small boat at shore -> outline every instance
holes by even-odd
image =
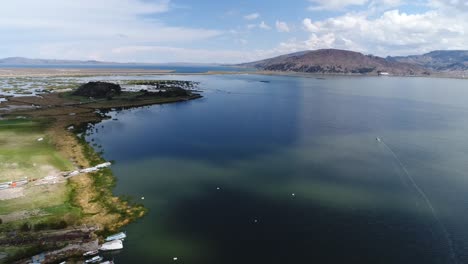
[[[100,250],[103,251],[110,251],[123,249],[123,244],[121,240],[112,240],[114,241],[107,242],[101,245]]]
[[[104,262],[99,263],[101,264],[114,264],[114,262],[112,261],[106,261]]]
[[[121,232],[116,234],[115,234],[107,237],[107,238],[104,240],[109,242],[110,241],[117,240],[121,240],[126,238],[126,236],[125,232]]]
[[[85,252],[83,255],[84,257],[89,256],[93,256],[98,254],[99,252],[99,250],[93,250],[91,251]]]
[[[84,263],[97,263],[102,261],[103,259],[104,258],[100,256],[96,256],[92,258],[85,261]]]

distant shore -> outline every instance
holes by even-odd
[[[279,76],[302,77],[316,78],[317,77],[331,77],[335,76],[340,77],[377,77],[377,74],[361,74],[317,73],[300,72],[284,71],[266,71],[262,70],[252,71],[224,71],[190,72],[178,72],[174,70],[142,69],[126,68],[111,68],[107,69],[103,68],[33,68],[29,67],[19,68],[0,68],[0,77],[69,77],[116,76],[114,75],[125,76],[139,76],[152,75],[156,76],[167,75],[228,75],[243,74],[260,75]],[[412,77],[435,78],[445,78],[468,79],[468,75],[464,75],[460,73],[433,73],[429,75],[391,75],[387,77]]]
[[[76,68],[26,68],[0,68],[0,77],[66,77],[93,76],[100,75],[104,76],[111,75],[161,75],[174,73],[176,71],[170,70],[160,70],[138,69],[118,69]]]

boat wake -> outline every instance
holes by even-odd
[[[458,262],[453,245],[453,242],[445,226],[439,218],[437,212],[434,207],[430,200],[426,194],[419,186],[411,175],[408,171],[406,167],[400,159],[396,154],[381,138],[377,137],[376,140],[386,148],[390,152],[401,168],[414,189],[424,201],[427,206],[430,210],[433,217],[441,229],[447,243],[449,247],[450,252],[450,256],[452,260],[452,263],[458,264]]]

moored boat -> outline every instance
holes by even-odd
[[[93,256],[98,254],[99,252],[99,250],[94,250],[86,252],[82,255],[86,257],[87,256]]]
[[[92,258],[85,261],[85,263],[97,263],[102,261],[103,259],[104,258],[100,256],[96,256]]]
[[[121,240],[126,238],[126,234],[124,232],[120,232],[120,233],[115,234],[107,237],[105,240],[106,241]]]
[[[108,242],[107,242],[101,245],[100,250],[103,251],[107,251],[118,250],[123,248],[123,244],[121,240],[116,240]]]

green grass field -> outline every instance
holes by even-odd
[[[46,125],[45,121],[40,122],[22,119],[16,119],[14,120],[0,120],[0,182],[10,181],[27,177],[31,179],[43,178],[56,171],[64,171],[73,169],[73,165],[59,154],[46,136],[44,131]]]
[[[58,176],[60,172],[73,170],[72,163],[60,155],[55,148],[50,139],[46,137],[45,130],[48,124],[46,120],[36,121],[25,119],[15,119],[13,120],[0,120],[0,182],[4,182],[27,178],[30,180],[43,178],[47,176]],[[69,205],[70,188],[66,182],[56,184],[36,186],[31,183],[26,186],[23,191],[24,196],[7,200],[0,201],[0,216],[11,214],[23,211],[40,210],[44,212],[44,215],[59,217],[75,210]]]

